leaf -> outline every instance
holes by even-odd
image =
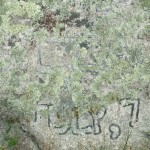
[[[18,140],[16,139],[18,138],[12,137],[8,139],[8,147],[11,148],[17,145]]]
[[[10,137],[8,136],[3,139],[8,142],[7,143],[7,144],[9,148],[11,148],[17,145],[18,141],[19,140],[15,137]]]

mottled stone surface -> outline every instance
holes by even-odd
[[[113,150],[126,149],[126,142],[128,146],[127,150],[128,149],[133,150],[148,150],[150,147],[150,137],[148,133],[150,129],[150,103],[149,99],[143,99],[143,95],[138,99],[131,99],[125,98],[118,102],[116,102],[100,109],[95,112],[87,112],[80,114],[75,115],[75,112],[72,107],[66,107],[65,103],[60,106],[55,106],[55,104],[49,105],[50,100],[46,101],[42,101],[37,105],[37,109],[35,112],[35,116],[30,124],[30,129],[31,131],[39,141],[39,146],[43,150],[53,150],[57,149],[62,150],[97,150],[95,149],[102,150],[106,149]],[[75,35],[74,38],[70,39],[68,37],[63,39],[57,40],[51,38],[47,40],[47,43],[37,45],[35,53],[37,57],[35,57],[37,62],[37,68],[38,74],[46,73],[51,67],[65,67],[67,72],[71,66],[71,56],[68,55],[66,51],[69,47],[68,43],[74,42]],[[48,114],[44,116],[40,114],[40,110],[44,110],[42,109],[48,110]],[[112,90],[110,86],[110,88],[104,88],[103,92],[107,92]],[[56,112],[51,111],[51,107],[55,107]],[[73,32],[78,33],[76,30],[69,29]],[[68,28],[64,34],[67,33]],[[76,110],[77,113],[77,107]]]
[[[37,108],[34,113],[33,118],[29,123],[28,127],[23,125],[21,128],[24,134],[28,137],[25,142],[29,147],[27,149],[40,150],[107,150],[125,150],[126,141],[129,148],[126,149],[135,150],[150,150],[150,135],[147,133],[150,132],[150,99],[143,99],[143,95],[137,99],[124,98],[117,102],[115,102],[100,108],[94,111],[87,111],[81,114],[78,112],[78,108],[76,108],[64,101],[58,105],[55,105],[51,99],[45,95],[45,99],[43,99],[37,104]],[[40,82],[43,82],[41,77],[54,67],[62,68],[67,72],[72,71],[72,57],[76,57],[78,59],[82,59],[83,63],[82,65],[94,65],[94,60],[88,57],[84,58],[80,57],[80,47],[88,48],[88,44],[83,42],[76,46],[75,43],[78,37],[82,35],[86,30],[86,26],[90,25],[86,23],[85,16],[85,12],[80,10],[85,10],[76,4],[76,9],[80,16],[72,27],[66,27],[66,30],[62,33],[62,37],[56,38],[49,36],[43,43],[34,41],[33,40],[32,47],[30,41],[25,41],[24,37],[21,38],[22,44],[28,51],[28,60],[24,63],[22,67],[27,68],[27,71],[32,80],[41,76]],[[106,8],[103,10],[98,10],[96,15],[94,4],[90,9],[90,14],[88,18],[90,23],[97,21],[95,16],[99,17],[101,14],[106,15],[111,11],[111,7]],[[0,59],[3,59],[4,56],[11,60],[11,58],[9,54],[10,46],[5,46],[5,54],[0,54]],[[116,0],[116,4],[123,9],[127,4],[126,2],[130,3],[132,1],[126,1],[124,2]],[[113,87],[105,87],[101,92],[106,93],[113,90]],[[72,55],[69,54],[70,49],[76,49],[76,53]],[[96,37],[92,37],[89,41],[98,43],[99,39],[95,42]],[[98,50],[94,47],[93,49],[93,53]],[[93,76],[89,76],[89,80],[94,78]],[[20,150],[26,149],[27,148],[21,147]],[[43,111],[40,110],[45,110],[45,112],[42,116]],[[7,42],[6,45],[10,45]],[[6,70],[12,67],[10,66]]]

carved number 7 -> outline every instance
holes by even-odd
[[[136,99],[135,101],[128,101],[127,99],[127,104],[124,104],[123,107],[131,106],[131,113],[129,125],[130,127],[134,127],[133,126],[135,122],[138,122],[139,117],[139,113],[140,99]],[[124,100],[123,98],[122,100]]]

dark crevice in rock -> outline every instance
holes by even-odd
[[[83,47],[87,49],[89,49],[89,47],[87,41],[80,43],[80,48],[84,48]]]
[[[35,135],[33,135],[30,131],[25,125],[21,125],[20,128],[23,133],[25,133],[26,136],[29,137],[34,144],[37,148],[39,150],[43,150],[43,148],[41,148],[41,147],[38,140]]]

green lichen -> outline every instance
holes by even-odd
[[[2,100],[7,99],[9,105],[13,106],[13,110],[23,111],[26,113],[32,112],[36,108],[37,102],[45,98],[46,96],[55,104],[60,103],[62,96],[72,100],[75,106],[79,107],[80,111],[84,111],[91,107],[94,107],[93,102],[96,102],[99,108],[103,105],[108,105],[119,100],[120,98],[125,97],[138,98],[144,91],[150,80],[149,54],[148,43],[149,35],[148,12],[143,10],[139,5],[129,6],[125,9],[122,7],[117,7],[113,1],[108,1],[102,2],[96,1],[87,1],[85,8],[89,8],[90,5],[95,5],[103,9],[107,6],[110,6],[110,12],[100,16],[95,19],[92,26],[88,28],[83,24],[80,28],[82,35],[74,38],[75,43],[65,44],[67,53],[71,60],[70,63],[70,70],[67,72],[64,68],[59,69],[56,67],[52,68],[46,75],[43,75],[43,83],[39,83],[36,77],[33,80],[27,72],[24,64],[28,58],[28,50],[19,43],[12,47],[10,51],[10,57],[2,58],[0,61],[0,67],[4,70],[10,65],[11,67],[7,71],[7,73],[4,71],[0,74],[0,91]],[[1,16],[2,20],[0,32],[1,38],[1,43],[4,43],[7,35],[11,40],[12,36],[26,35],[26,40],[30,41],[34,38],[36,42],[43,42],[51,34],[44,28],[40,28],[38,22],[43,15],[42,7],[49,3],[47,7],[49,11],[53,11],[60,10],[60,13],[57,17],[61,19],[69,17],[72,13],[67,10],[69,2],[63,3],[63,2],[59,5],[60,1],[48,1],[44,0],[39,3],[39,1],[20,1],[14,0],[2,1],[5,12],[3,12]],[[63,26],[62,22],[57,24],[53,29],[53,36],[61,39],[60,30]],[[27,20],[30,22],[21,24],[18,22]],[[34,28],[37,29],[32,33],[29,31]],[[141,34],[142,38],[137,35]],[[63,90],[68,92],[63,92]]]

